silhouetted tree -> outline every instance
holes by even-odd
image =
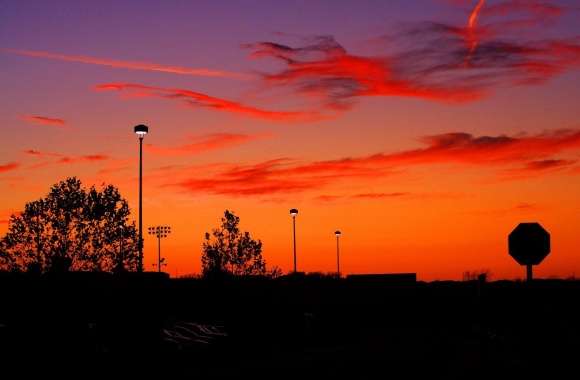
[[[251,275],[267,275],[265,262],[262,256],[262,242],[259,240],[253,240],[248,232],[241,232],[238,226],[240,218],[228,210],[225,210],[224,215],[221,219],[221,226],[210,233],[206,233],[202,249],[202,269],[204,277],[227,274],[238,276]]]
[[[128,221],[130,211],[127,201],[121,197],[118,189],[111,185],[103,185],[102,189],[97,190],[94,186],[88,189],[83,188],[80,180],[72,177],[53,185],[46,197],[26,204],[23,211],[10,217],[8,233],[0,240],[0,268],[7,270],[40,272],[77,270],[86,271],[112,271],[135,270],[137,265],[137,256],[136,249],[138,239],[135,224]]]

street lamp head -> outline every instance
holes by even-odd
[[[337,230],[336,232],[335,230],[335,234],[337,237],[341,236],[341,231]]]
[[[140,137],[138,138],[143,138],[148,132],[148,126],[140,124],[134,127],[134,132]]]
[[[290,214],[293,218],[294,217],[298,214],[298,210],[294,208],[292,209],[290,209]]]

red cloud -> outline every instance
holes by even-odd
[[[341,199],[345,197],[338,195],[321,195],[315,198],[315,199],[319,201],[326,202],[333,202]]]
[[[520,210],[530,210],[537,209],[538,207],[537,205],[523,202],[521,203],[520,203],[515,206],[515,209]]]
[[[232,166],[220,172],[214,174],[208,177],[191,178],[169,185],[179,187],[192,192],[197,192],[217,194],[241,196],[270,194],[302,191],[313,188],[318,186],[321,182],[314,178],[298,178],[297,176],[284,178],[280,173],[283,167],[289,164],[289,160],[283,158],[268,161],[253,165],[239,166]]]
[[[137,70],[141,70],[167,73],[185,75],[211,77],[224,77],[229,78],[244,79],[250,77],[247,75],[220,70],[216,70],[203,68],[190,68],[178,66],[173,66],[147,62],[139,62],[107,59],[78,55],[68,55],[39,51],[24,50],[2,49],[3,51],[19,55],[26,56],[81,63]]]
[[[532,161],[526,164],[525,169],[531,171],[540,171],[557,169],[565,167],[572,165],[577,162],[573,160],[551,159],[545,159],[547,160]]]
[[[478,39],[484,37],[490,37],[504,34],[508,31],[512,30],[516,32],[552,21],[562,15],[566,9],[560,6],[546,2],[521,0],[512,0],[500,2],[492,2],[480,0],[472,9],[469,15],[467,25],[465,29],[466,38],[473,36]]]
[[[541,158],[567,150],[580,149],[580,131],[573,131],[564,130],[527,137],[489,136],[475,137],[467,133],[449,133],[424,137],[420,140],[428,147],[394,153],[380,153],[364,157],[350,158],[328,161],[321,161],[295,167],[286,171],[315,174],[319,173],[338,173],[371,176],[375,170],[393,169],[399,166],[421,165],[439,163],[456,163],[480,165],[503,165],[516,162],[523,162],[536,158]]]
[[[526,162],[523,166],[504,170],[502,178],[508,180],[516,180],[522,178],[526,178],[532,175],[555,172],[570,168],[578,162],[575,160],[553,159],[543,159],[541,160],[537,160]]]
[[[405,192],[393,192],[389,193],[361,193],[349,195],[323,195],[316,197],[316,199],[325,202],[331,202],[347,198],[352,199],[370,199],[374,200],[377,199],[396,198],[405,197],[411,195],[411,193]]]
[[[309,121],[319,119],[320,115],[315,112],[283,111],[274,111],[261,109],[225,99],[213,97],[202,93],[181,89],[174,89],[148,86],[140,84],[124,83],[110,83],[96,86],[97,90],[107,90],[126,91],[133,95],[140,97],[154,97],[178,101],[188,106],[196,108],[201,107],[208,108],[219,111],[236,113],[259,118],[277,121]]]
[[[16,169],[20,166],[20,164],[15,162],[11,162],[6,164],[0,165],[0,173],[3,173],[15,170]]]
[[[202,175],[200,170],[191,174],[184,180],[169,184],[193,192],[240,196],[296,192],[320,188],[351,178],[376,178],[391,175],[407,167],[416,165],[453,164],[492,166],[498,167],[504,174],[508,171],[517,171],[521,175],[523,170],[512,165],[523,164],[526,176],[541,174],[555,168],[569,166],[573,161],[551,159],[550,155],[580,150],[580,131],[564,130],[530,136],[511,137],[505,136],[483,136],[475,137],[466,133],[450,133],[425,137],[421,140],[426,146],[422,148],[403,151],[395,153],[380,153],[367,156],[313,162],[301,164],[287,158],[283,158],[250,165],[221,165],[205,168],[208,174]],[[398,193],[357,194],[355,198],[392,197],[403,196],[407,193]]]
[[[95,154],[75,156],[65,155],[60,153],[48,152],[44,152],[32,149],[29,149],[22,152],[26,154],[32,156],[41,161],[29,167],[35,169],[44,167],[51,164],[73,164],[87,162],[98,162],[102,161],[111,160],[111,157],[101,154]]]
[[[22,152],[28,155],[38,157],[62,157],[63,155],[56,153],[48,152],[44,152],[32,149],[27,149]]]
[[[572,69],[578,68],[580,64],[580,47],[577,38],[546,39],[542,37],[534,39],[522,37],[522,29],[530,29],[528,34],[538,33],[532,27],[562,14],[564,9],[558,6],[546,3],[526,1],[508,1],[491,4],[483,0],[479,0],[471,10],[466,27],[437,23],[428,23],[408,31],[404,37],[413,48],[396,54],[399,64],[398,68],[401,75],[413,78],[423,83],[445,83],[450,86],[463,85],[467,84],[470,88],[483,91],[487,88],[498,85],[506,85],[535,84]],[[489,17],[493,17],[490,22],[483,22]],[[502,16],[500,21],[495,16]]]
[[[393,192],[389,193],[364,193],[356,194],[351,196],[352,198],[363,199],[373,199],[392,198],[396,198],[410,195],[410,193],[404,192]]]
[[[547,19],[556,17],[563,12],[563,8],[549,4],[538,2],[510,1],[490,4],[484,0],[473,1],[468,18],[457,25],[438,23],[422,23],[389,37],[387,42],[391,50],[368,56],[353,55],[330,36],[322,36],[306,39],[302,46],[292,46],[270,41],[244,45],[252,50],[251,56],[273,58],[283,63],[284,67],[280,71],[262,75],[266,84],[272,86],[289,86],[300,93],[314,95],[323,99],[323,104],[329,108],[347,109],[356,98],[366,96],[386,96],[409,97],[442,101],[466,101],[475,100],[487,94],[490,88],[509,85],[536,84],[573,69],[580,67],[580,45],[577,38],[550,39],[542,37],[534,39],[524,39],[520,33],[522,28],[534,26]],[[499,22],[496,16],[503,16]],[[491,17],[491,22],[485,22]]]
[[[552,16],[555,17],[559,16],[563,13],[564,9],[556,4],[552,4],[547,2],[533,1],[512,0],[512,1],[499,2],[492,4],[486,4],[485,8],[480,12],[486,16],[507,16],[514,13],[530,14],[535,15],[538,17],[548,17]]]
[[[313,44],[296,48],[271,42],[262,42],[244,46],[253,49],[252,57],[270,57],[280,60],[286,64],[287,68],[279,73],[263,75],[267,84],[274,85],[296,85],[300,92],[323,97],[327,106],[338,109],[343,109],[349,106],[348,102],[355,97],[366,96],[398,96],[447,101],[463,101],[477,99],[481,94],[476,90],[458,86],[452,88],[448,87],[422,84],[399,76],[393,69],[393,57],[363,57],[350,54],[330,36],[316,37]]]
[[[93,155],[73,156],[74,157],[68,156],[63,157],[57,162],[60,163],[66,164],[82,162],[87,162],[102,161],[110,159],[110,157],[105,155],[97,154]]]
[[[30,115],[26,115],[22,117],[22,119],[31,123],[41,125],[45,125],[59,127],[64,127],[66,124],[64,120],[59,118],[53,118],[44,116]]]
[[[208,151],[232,147],[264,137],[265,136],[228,133],[215,133],[202,136],[192,137],[190,143],[174,147],[161,147],[149,144],[145,146],[146,150],[154,154],[165,155],[178,155],[197,154]]]

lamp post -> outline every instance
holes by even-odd
[[[161,266],[163,265],[163,261],[161,257],[161,250],[160,246],[161,238],[164,238],[168,236],[171,232],[171,227],[169,226],[155,226],[153,227],[149,227],[148,230],[149,235],[153,235],[157,237],[158,241],[158,272],[161,272]]]
[[[335,230],[336,241],[336,245],[337,263],[337,277],[339,278],[341,277],[340,270],[340,258],[339,243],[339,239],[341,235],[341,231],[337,230],[336,232]]]
[[[144,136],[148,133],[149,127],[141,124],[134,127],[134,132],[138,135],[139,139],[139,230],[138,253],[138,271],[143,273],[143,245],[142,222],[142,150],[143,140]]]
[[[290,210],[290,215],[292,216],[293,226],[293,249],[294,269],[294,273],[298,272],[297,271],[297,267],[296,248],[296,217],[298,213],[297,209],[294,208]]]

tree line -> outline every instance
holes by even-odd
[[[112,185],[84,187],[78,178],[70,177],[53,185],[45,197],[26,203],[22,211],[11,215],[7,232],[0,240],[0,270],[16,272],[33,272],[38,273],[76,271],[115,272],[138,271],[138,231],[134,221],[130,220],[131,212],[127,201],[122,197],[118,188]],[[205,234],[201,251],[202,275],[206,277],[262,275],[274,276],[280,274],[279,269],[268,271],[262,253],[262,242],[252,238],[249,232],[241,231],[239,227],[240,218],[231,211],[225,210],[219,227]]]

